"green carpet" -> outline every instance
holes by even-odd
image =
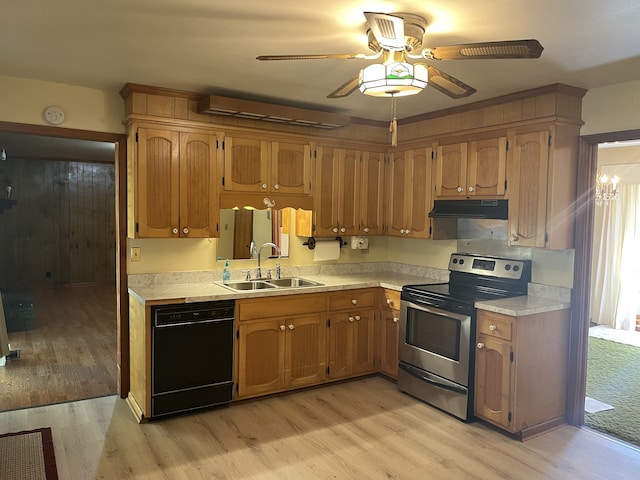
[[[589,337],[586,396],[611,405],[614,409],[590,414],[585,412],[585,425],[623,440],[640,446],[640,348],[597,338]]]

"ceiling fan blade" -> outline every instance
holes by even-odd
[[[404,19],[398,16],[380,13],[370,12],[364,12],[369,27],[379,45],[384,49],[401,51],[405,49]]]
[[[293,55],[262,55],[255,58],[258,60],[264,61],[283,60],[305,60],[328,59],[361,59],[367,57],[363,54],[295,54]]]
[[[543,50],[542,46],[536,39],[529,39],[525,40],[519,40],[475,43],[444,46],[424,49],[422,55],[425,59],[434,60],[484,59],[512,59],[539,58]]]
[[[349,95],[359,88],[359,74],[354,77],[350,79],[342,85],[328,95],[327,94],[327,98],[340,98],[345,97]]]
[[[472,95],[477,90],[454,77],[445,73],[438,69],[428,64],[422,64],[427,68],[429,77],[428,78],[428,86],[432,87],[444,94],[454,99],[463,98]]]

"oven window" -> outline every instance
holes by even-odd
[[[407,313],[406,336],[406,343],[426,351],[437,354],[458,362],[460,355],[460,340],[461,322],[445,316],[433,314],[425,311],[412,308],[408,308]]]

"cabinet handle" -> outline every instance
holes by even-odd
[[[519,239],[518,235],[514,234],[511,234],[509,238],[510,243],[516,243],[520,240]]]
[[[393,321],[394,323],[398,323],[399,322],[399,318],[397,317],[393,317]]]
[[[261,187],[262,189],[266,189],[267,188],[267,184],[265,183],[263,183]]]
[[[358,315],[356,315],[355,318],[356,321],[360,321],[361,319],[362,318]]]
[[[405,229],[405,234],[409,235],[411,232],[411,230],[407,229],[406,231]]]
[[[179,232],[178,228],[174,227],[173,229],[172,227],[172,234],[177,235]]]
[[[494,331],[497,330],[497,326],[495,325],[490,325],[489,328],[490,331]]]
[[[280,330],[283,331],[286,329],[285,325],[280,325]]]
[[[354,317],[351,316],[348,318],[349,322],[353,322],[354,321]]]
[[[275,190],[277,190],[281,187],[280,186],[279,184],[275,184],[274,187]]]
[[[402,228],[400,231],[401,234],[404,234],[405,232],[404,228],[403,230]]]
[[[339,228],[335,227],[331,230],[335,233],[338,233],[338,229]]]
[[[474,187],[470,186],[469,188],[468,186],[468,191],[471,192],[473,192],[474,191]]]
[[[289,324],[288,326],[289,330],[293,330],[294,329],[294,325],[293,324]]]
[[[351,302],[354,306],[355,305],[358,303],[358,300],[356,299],[352,299]]]
[[[369,232],[369,228],[368,227],[364,227],[364,229],[363,229],[365,233],[368,233]]]
[[[478,350],[479,349],[483,349],[485,346],[485,344],[481,342],[480,341],[477,345]]]
[[[393,301],[389,298],[387,298],[386,301],[387,305],[392,305],[393,303]]]
[[[463,191],[463,189],[460,185],[458,188],[457,186],[457,190],[459,193]]]
[[[344,227],[343,227],[340,229],[341,233],[345,233],[346,232],[346,228]]]
[[[186,227],[183,228],[183,233],[186,234],[190,233],[189,232],[189,229]]]

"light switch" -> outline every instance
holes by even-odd
[[[139,262],[141,259],[141,247],[131,247],[130,254],[130,258],[132,262]]]

